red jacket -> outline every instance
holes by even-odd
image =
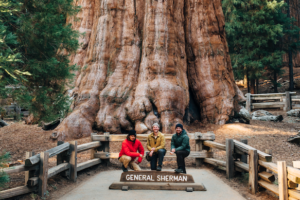
[[[123,156],[121,155],[126,155],[132,157],[132,161],[137,157],[139,157],[138,160],[139,163],[142,162],[143,157],[140,157],[140,154],[144,155],[144,149],[141,143],[137,138],[133,144],[133,142],[126,139],[122,142],[122,148],[119,154],[119,157]],[[138,153],[137,154],[137,149],[140,152]]]

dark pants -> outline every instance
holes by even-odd
[[[182,169],[184,173],[186,173],[185,164],[185,159],[190,153],[189,151],[183,150],[179,150],[181,151],[177,151],[175,152],[177,157],[177,161],[178,169]]]
[[[166,150],[164,149],[160,149],[156,152],[154,152],[151,158],[151,170],[156,170],[157,164],[157,160],[159,160],[158,163],[158,165],[162,166],[162,164],[164,157],[166,153]]]

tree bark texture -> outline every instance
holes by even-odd
[[[79,40],[83,44],[76,54],[71,56],[71,62],[79,65],[81,69],[77,72],[73,94],[75,99],[72,112],[56,129],[59,141],[68,138],[78,138],[90,135],[93,129],[114,133],[119,133],[134,129],[139,133],[146,133],[150,131],[153,123],[157,122],[161,124],[161,132],[166,133],[173,133],[176,123],[183,123],[183,118],[190,102],[190,90],[199,107],[202,121],[224,124],[238,107],[237,103],[244,100],[243,95],[235,84],[224,29],[225,24],[220,0],[78,0],[77,4],[82,6],[82,10],[78,15],[79,20],[69,19],[75,29],[87,33]]]

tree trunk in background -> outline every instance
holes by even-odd
[[[244,85],[244,88],[247,88],[248,83],[248,79],[246,78],[248,78],[246,74],[244,74],[244,83],[243,81]]]
[[[78,15],[79,21],[69,19],[74,28],[82,32],[88,32],[81,40],[84,44],[71,59],[81,67],[77,74],[75,87],[73,93],[75,100],[73,112],[56,129],[59,141],[68,138],[78,138],[90,135],[93,128],[102,131],[117,133],[134,129],[139,133],[149,133],[154,122],[161,123],[163,133],[174,133],[175,123],[183,123],[185,111],[189,104],[189,90],[190,88],[200,109],[201,118],[205,122],[211,122],[217,124],[224,124],[238,107],[238,102],[245,100],[235,83],[224,30],[225,23],[220,0],[126,0],[122,1],[114,0],[80,0],[79,3],[82,7],[82,11]]]
[[[248,70],[246,73],[247,77],[247,88],[249,94],[250,92],[250,83],[251,79],[249,82]]]
[[[256,88],[256,94],[260,93],[259,92],[259,79],[256,79],[256,84],[255,82]]]
[[[251,82],[250,86],[250,90],[251,94],[255,94],[255,79],[251,79],[250,82]]]
[[[274,93],[278,93],[277,82],[277,74],[275,70],[274,71]]]

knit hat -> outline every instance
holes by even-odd
[[[136,131],[135,130],[131,130],[128,132],[128,136],[132,135],[136,136]]]
[[[181,127],[179,128],[183,129],[183,125],[181,124],[176,124],[175,130],[177,127]]]

